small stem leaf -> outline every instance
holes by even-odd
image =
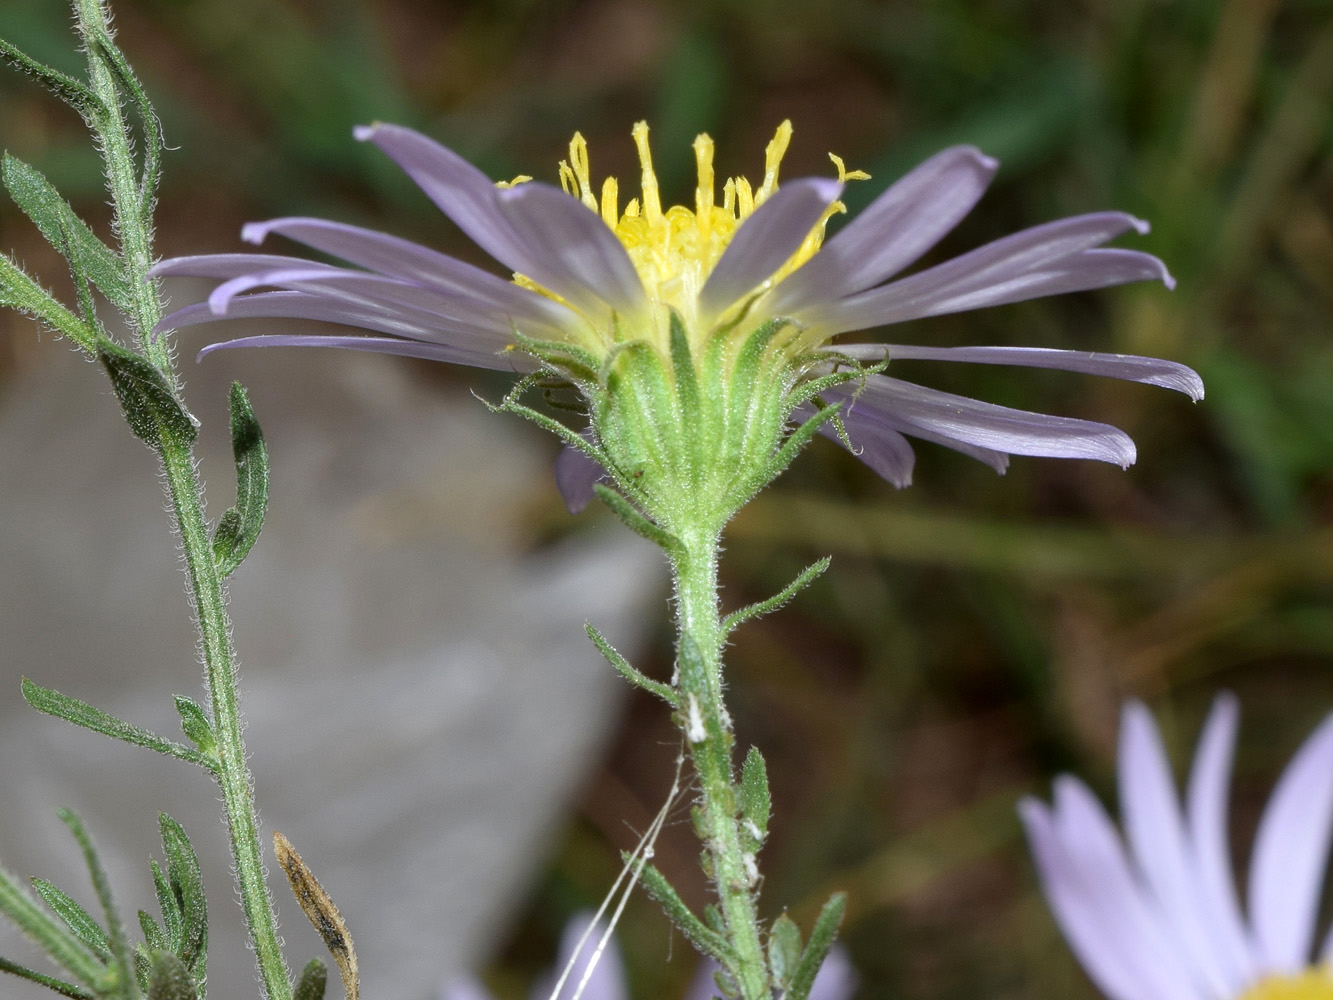
[[[690,910],[664,876],[655,866],[650,863],[644,865],[640,877],[645,890],[663,909],[669,919],[694,947],[702,953],[724,964],[733,960],[734,956],[724,936],[709,928]],[[632,860],[626,855],[627,865]]]
[[[125,1000],[133,1000],[132,948],[125,933],[107,876],[91,838],[79,817],[70,809],[60,809],[57,813],[73,835],[80,848],[104,917],[107,942],[112,957],[107,970],[114,974],[112,991]]]
[[[78,1000],[95,1000],[94,994],[76,985],[40,973],[0,957],[0,972],[7,973],[47,988],[60,995]]]
[[[37,226],[50,243],[65,256],[122,312],[132,313],[134,303],[122,262],[108,246],[95,235],[41,172],[18,158],[5,154],[0,169],[5,185],[17,205]]]
[[[198,996],[189,972],[184,962],[177,956],[169,952],[160,952],[152,956],[152,966],[146,1000],[198,1000]]]
[[[180,942],[173,950],[200,983],[207,949],[207,906],[201,871],[196,854],[183,828],[170,815],[159,813],[159,823],[163,846],[167,859],[166,877],[173,901],[178,908],[181,918]]]
[[[322,960],[315,958],[306,965],[299,978],[296,986],[293,1000],[323,1000],[325,993],[327,981],[327,966]]]
[[[723,619],[722,628],[724,635],[728,635],[740,625],[756,617],[767,614],[782,607],[827,570],[831,562],[830,557],[825,557],[807,567],[792,581],[778,593],[763,601],[757,602],[730,614]]]
[[[111,960],[110,944],[106,933],[88,913],[73,899],[49,881],[34,877],[30,881],[34,889],[73,934],[81,941],[104,963]]]
[[[683,632],[680,638],[677,657],[677,668],[681,690],[685,692],[705,692],[709,685],[709,671],[697,641],[687,632]]]
[[[100,100],[84,83],[34,59],[4,39],[0,39],[0,57],[11,65],[41,82],[63,101],[72,107],[86,120],[105,113],[105,107]]]
[[[657,545],[669,554],[680,550],[680,543],[673,535],[651,521],[619,493],[600,483],[596,483],[593,488],[595,493],[620,519],[624,524],[636,533]]]
[[[116,395],[132,432],[155,449],[160,449],[166,441],[188,446],[197,438],[197,422],[178,401],[165,375],[146,358],[104,337],[97,346],[98,357],[108,372]]]
[[[102,32],[96,40],[102,54],[113,71],[121,88],[129,93],[137,110],[143,132],[144,160],[140,179],[139,198],[139,210],[146,215],[151,209],[160,173],[160,160],[165,144],[160,118],[128,61],[108,33]]]
[[[807,1000],[816,975],[835,939],[846,909],[846,894],[837,892],[828,901],[822,909],[814,925],[799,962],[792,974],[784,1000]]]
[[[239,382],[233,382],[230,394],[230,422],[237,481],[237,504],[224,514],[213,537],[214,557],[222,576],[227,577],[239,566],[257,539],[262,528],[266,512],[269,484],[269,470],[267,449],[260,426],[256,419],[245,389]]]
[[[287,877],[298,903],[320,935],[339,968],[347,1000],[359,1000],[359,978],[357,961],[352,941],[345,922],[328,894],[306,866],[289,841],[281,833],[274,831],[274,845],[277,859]]]
[[[75,314],[61,304],[8,257],[0,256],[0,306],[10,307],[35,318],[61,335],[69,338],[81,348],[91,354],[97,351],[98,336],[96,331]]]
[[[801,933],[795,922],[784,912],[774,922],[769,932],[768,945],[770,975],[774,986],[779,989],[786,990],[792,976],[798,967],[802,953]]]
[[[619,653],[591,623],[585,623],[585,631],[598,650],[611,665],[627,680],[632,684],[658,696],[674,707],[678,705],[677,695],[671,687],[648,677],[628,662],[623,655]]]
[[[200,705],[186,696],[175,696],[175,703],[181,718],[182,731],[196,746],[202,754],[212,758],[216,756],[216,739],[210,720]]]
[[[25,677],[22,682],[22,692],[25,699],[36,710],[93,731],[199,765],[209,770],[217,770],[215,761],[200,752],[124,722],[83,701],[40,686]]]
[[[156,861],[150,859],[150,868],[152,873],[156,895],[163,918],[163,934],[165,942],[162,949],[180,953],[184,939],[184,920],[180,905],[166,875]]]
[[[751,853],[757,852],[766,840],[771,809],[771,799],[765,761],[757,748],[751,747],[743,763],[740,788],[740,801],[743,820],[742,833],[744,849]]]
[[[171,950],[171,946],[162,927],[153,916],[146,911],[138,910],[138,916],[141,930],[144,936],[144,944],[152,951],[158,951]]]

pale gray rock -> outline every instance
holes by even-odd
[[[493,415],[465,392],[427,385],[397,360],[317,351],[226,354],[187,368],[189,405],[204,422],[203,465],[214,519],[232,502],[233,479],[226,428],[226,385],[234,377],[246,382],[269,441],[274,472],[269,518],[259,544],[232,580],[230,595],[266,853],[274,827],[288,836],[340,906],[356,938],[366,997],[413,999],[485,956],[509,909],[540,864],[566,804],[614,725],[622,684],[586,641],[581,624],[591,619],[624,649],[633,651],[664,607],[660,557],[617,526],[532,555],[519,518],[550,496],[553,444],[512,417]],[[25,368],[0,396],[0,860],[11,873],[48,877],[91,906],[87,877],[54,809],[66,805],[80,812],[101,848],[129,924],[140,907],[154,911],[147,859],[161,856],[155,814],[166,810],[185,825],[202,857],[211,900],[210,997],[243,1000],[258,993],[229,876],[217,791],[204,772],[36,714],[18,696],[20,675],[82,698],[136,723],[179,738],[172,694],[200,695],[200,676],[179,563],[151,453],[130,437],[101,371],[53,344],[40,364]],[[291,960],[298,966],[323,950],[279,878],[273,880]],[[8,926],[0,931],[0,954],[46,968],[40,958]],[[50,996],[9,980],[0,985],[5,998]]]

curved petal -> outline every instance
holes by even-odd
[[[1194,980],[1212,997],[1234,996],[1232,964],[1222,952],[1223,944],[1212,938],[1195,858],[1190,851],[1180,807],[1159,731],[1146,707],[1136,700],[1126,704],[1122,714],[1118,769],[1121,809],[1126,837],[1138,867],[1168,923],[1175,929]]]
[[[376,231],[316,218],[289,217],[248,224],[242,230],[242,238],[257,245],[270,234],[275,233],[383,275],[430,287],[449,294],[459,294],[493,303],[499,313],[536,318],[556,325],[576,322],[576,318],[565,306],[484,270],[416,243]]]
[[[870,375],[854,405],[892,417],[896,428],[911,435],[921,431],[992,451],[1033,456],[1094,459],[1128,467],[1136,458],[1133,441],[1122,431],[1106,424],[1014,409],[924,387],[882,375]],[[825,393],[828,398],[846,398],[847,394],[836,390]]]
[[[1294,975],[1308,966],[1315,920],[1333,826],[1333,715],[1308,738],[1283,772],[1258,825],[1249,875],[1249,901],[1252,930],[1266,970]]]
[[[783,266],[798,250],[829,207],[842,193],[842,183],[828,179],[807,178],[785,184],[743,221],[699,293],[699,306],[704,317],[716,316],[754,290]]]
[[[528,273],[532,256],[517,238],[498,207],[497,188],[486,175],[448,148],[411,129],[391,124],[378,123],[354,128],[357,140],[372,142],[393,159],[437,206],[476,244],[511,271]]]
[[[1146,224],[1122,213],[1106,212],[1063,219],[1016,233],[916,274],[835,302],[811,306],[796,318],[828,331],[828,335],[916,318],[1015,302],[1037,297],[1155,278],[1173,288],[1174,282],[1159,259],[1137,251],[1090,249],[1133,228],[1146,232]]]
[[[970,145],[946,149],[925,161],[887,189],[822,247],[817,255],[777,286],[767,306],[774,314],[783,315],[867,289],[912,264],[958,224],[982,196],[999,163]]]
[[[579,449],[565,445],[558,455],[555,464],[555,477],[558,488],[570,514],[580,513],[595,497],[594,485],[609,475],[601,465]],[[590,433],[585,431],[583,436],[588,437]]]
[[[350,349],[373,353],[382,353],[498,370],[523,372],[535,370],[537,366],[527,356],[513,352],[506,354],[486,354],[469,348],[389,337],[369,337],[350,335],[325,335],[289,334],[285,335],[259,335],[218,342],[206,346],[197,353],[196,360],[201,360],[208,355],[220,349],[267,347],[320,347]]]
[[[188,256],[168,259],[155,264],[148,273],[153,277],[189,277],[229,279],[260,271],[270,271],[282,269],[313,268],[323,267],[329,271],[342,270],[335,265],[328,265],[302,258],[277,255],[246,253],[226,253]]]
[[[915,345],[839,344],[830,350],[858,360],[879,361],[886,355],[892,360],[927,360],[1034,367],[1070,371],[1138,382],[1171,389],[1189,396],[1196,402],[1204,398],[1203,381],[1193,369],[1175,362],[1142,356],[1028,347],[928,347]]]
[[[500,211],[532,257],[523,274],[579,307],[597,314],[607,306],[623,314],[635,314],[646,307],[646,294],[627,251],[601,217],[558,188],[531,181],[499,192]]]
[[[1234,696],[1223,694],[1216,698],[1199,740],[1190,773],[1186,796],[1190,843],[1199,876],[1206,915],[1211,923],[1211,933],[1226,961],[1231,983],[1229,995],[1239,995],[1254,979],[1256,972],[1254,948],[1244,924],[1237,897],[1228,837],[1228,793],[1238,720],[1238,703]]]
[[[903,434],[883,422],[866,417],[854,407],[842,409],[839,415],[847,435],[847,441],[843,440],[832,421],[827,421],[819,427],[817,433],[841,446],[896,488],[905,488],[911,484],[915,457],[912,447]],[[815,411],[810,407],[800,407],[791,415],[800,424],[812,417]],[[852,447],[847,449],[848,440]]]

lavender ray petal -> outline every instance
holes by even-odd
[[[916,436],[928,431],[947,439],[998,452],[1046,457],[1094,459],[1128,467],[1136,458],[1133,442],[1124,432],[1106,424],[1009,408],[928,388],[885,376],[867,376],[864,388],[854,405],[892,417],[897,430]]]
[[[1253,981],[1257,970],[1254,949],[1242,917],[1233,876],[1228,831],[1228,794],[1238,719],[1238,703],[1234,696],[1223,694],[1216,698],[1200,738],[1191,768],[1186,795],[1190,843],[1199,875],[1205,910],[1211,920],[1213,937],[1227,961],[1228,974],[1233,981],[1227,995],[1238,995]]]
[[[1029,796],[1020,802],[1018,809],[1043,892],[1054,917],[1072,951],[1091,979],[1112,1000],[1159,1000],[1150,975],[1143,969],[1144,961],[1134,929],[1100,896],[1101,871],[1079,860],[1064,841],[1048,806]]]
[[[1133,381],[1171,389],[1189,396],[1196,402],[1204,398],[1204,386],[1198,374],[1187,366],[1171,361],[1142,356],[1027,347],[931,347],[912,345],[847,344],[834,346],[832,350],[858,360],[879,361],[887,354],[890,360],[927,360],[1021,366],[1063,370]]]
[[[1293,975],[1304,970],[1309,963],[1313,931],[1333,827],[1333,715],[1308,738],[1285,769],[1263,813],[1256,834],[1249,875],[1249,902],[1252,931],[1266,971]]]
[[[1152,982],[1154,995],[1163,1000],[1204,1000],[1210,995],[1191,979],[1181,959],[1182,948],[1177,930],[1156,905],[1152,894],[1141,885],[1130,866],[1122,844],[1105,810],[1085,784],[1064,776],[1055,782],[1055,814],[1061,842],[1086,880],[1086,891],[1092,893],[1107,915],[1123,926],[1124,933],[1134,942],[1134,954],[1141,974]]]
[[[604,933],[604,926],[594,921],[590,914],[578,914],[570,920],[563,933],[554,973],[557,980],[566,968],[572,968],[559,995],[552,996],[550,988],[543,990],[540,983],[532,993],[532,1000],[572,1000],[594,957],[595,951]],[[582,993],[582,1000],[629,1000],[622,959],[613,939],[609,940],[605,949],[601,954]]]
[[[305,319],[357,327],[415,340],[463,349],[468,348],[486,355],[499,355],[512,345],[509,338],[462,324],[447,323],[438,316],[425,315],[406,309],[392,311],[381,308],[363,309],[300,291],[281,291],[252,294],[233,300],[225,317],[214,314],[206,302],[190,306],[170,314],[157,327],[158,331],[183,328],[222,320],[268,318]]]
[[[769,306],[775,314],[787,315],[816,303],[831,301],[869,288],[911,264],[954,228],[980,199],[999,163],[969,145],[944,150],[923,163],[889,187],[821,248],[817,255],[785,279],[774,291]]]
[[[828,179],[808,178],[785,184],[743,221],[699,293],[700,310],[706,317],[716,316],[767,280],[795,254],[828,208],[842,193],[842,183]]]
[[[436,1000],[495,1000],[492,996],[476,978],[470,975],[459,975],[445,982],[440,988]]]
[[[562,339],[563,329],[541,318],[506,315],[492,302],[459,294],[449,294],[397,279],[366,272],[341,269],[303,268],[254,273],[231,279],[215,288],[208,300],[210,307],[219,317],[228,314],[244,293],[256,288],[268,286],[304,292],[358,309],[369,311],[380,309],[395,313],[406,309],[422,317],[436,317],[445,325],[470,328],[508,339],[517,328],[540,339]]]
[[[555,476],[558,489],[570,513],[577,514],[584,510],[595,497],[594,485],[609,475],[601,465],[579,449],[567,445],[560,451],[555,463]],[[583,437],[590,437],[589,432],[585,431]]]
[[[1186,962],[1194,981],[1208,996],[1234,996],[1231,962],[1209,932],[1211,927],[1196,861],[1189,848],[1183,818],[1160,734],[1148,710],[1141,702],[1130,701],[1122,713],[1118,774],[1124,830],[1139,870],[1181,943],[1182,960]]]
[[[853,407],[849,409],[845,407],[839,414],[852,446],[851,453],[887,482],[900,489],[911,485],[915,457],[911,445],[902,434],[884,422],[867,417]],[[816,432],[846,449],[848,444],[842,439],[832,421],[825,421]],[[816,414],[814,407],[802,406],[792,413],[792,419],[802,424]]]
[[[259,244],[272,232],[386,276],[428,286],[449,294],[460,294],[494,303],[498,312],[529,317],[553,324],[573,323],[576,319],[566,307],[482,269],[424,246],[384,233],[316,218],[289,217],[248,224],[242,230],[243,239]]]
[[[340,270],[336,265],[327,265],[301,258],[277,255],[246,253],[228,253],[188,256],[168,259],[160,262],[150,269],[150,277],[191,277],[229,279],[260,271],[303,268],[312,269],[323,267],[330,271]]]
[[[240,348],[281,347],[327,347],[390,354],[497,370],[524,372],[535,370],[537,365],[524,355],[513,352],[505,354],[487,354],[468,347],[431,343],[397,338],[342,335],[285,334],[281,335],[258,335],[214,343],[206,346],[197,353],[197,361],[218,350]]]
[[[519,239],[532,253],[525,275],[579,307],[600,314],[604,304],[621,313],[636,314],[647,305],[644,289],[627,251],[599,215],[557,187],[531,182],[499,192],[499,209]]]
[[[418,132],[401,126],[378,123],[370,126],[358,126],[353,133],[358,140],[373,142],[399,165],[434,203],[475,243],[511,271],[529,273],[533,257],[515,235],[498,207],[498,190],[487,176],[451,150]]]

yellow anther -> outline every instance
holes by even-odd
[[[616,178],[608,176],[604,181],[601,198],[601,215],[606,224],[614,230],[619,220],[618,207],[618,182]]]
[[[695,199],[695,209],[700,245],[706,246],[710,236],[712,210],[715,204],[713,163],[714,145],[710,137],[704,133],[696,137],[693,145],[697,168],[697,183]]]
[[[632,199],[627,203],[624,215],[625,218],[638,218],[640,214],[640,207],[638,199]]]
[[[835,154],[829,152],[829,157],[837,169],[839,182],[845,182],[849,180],[868,180],[872,176],[862,170],[847,171],[843,159]]]
[[[748,217],[754,211],[757,201],[748,179],[742,177],[734,178],[736,195],[736,217],[742,220]]]
[[[660,222],[662,215],[659,187],[652,164],[651,155],[648,143],[648,124],[642,120],[634,126],[632,133],[639,155],[642,171],[641,187],[642,195],[643,215],[651,223]]]
[[[724,185],[723,196],[724,194],[723,207],[724,211],[731,215],[735,216],[736,204],[736,184],[734,179],[728,178]]]
[[[790,120],[786,120],[780,124],[765,151],[765,172],[763,182],[754,196],[754,205],[760,205],[777,190],[780,163],[789,145],[793,130]]]
[[[580,132],[576,132],[570,142],[570,162],[573,176],[576,180],[578,186],[577,195],[585,205],[594,211],[598,211],[598,203],[593,193],[590,172],[589,158],[586,141]]]
[[[566,194],[576,197],[578,196],[577,183],[573,171],[567,161],[562,160],[559,164],[559,177],[561,185]]]
[[[508,189],[530,181],[533,179],[531,175],[523,175],[521,174],[508,181],[499,181],[495,182],[495,186],[500,189]]]

